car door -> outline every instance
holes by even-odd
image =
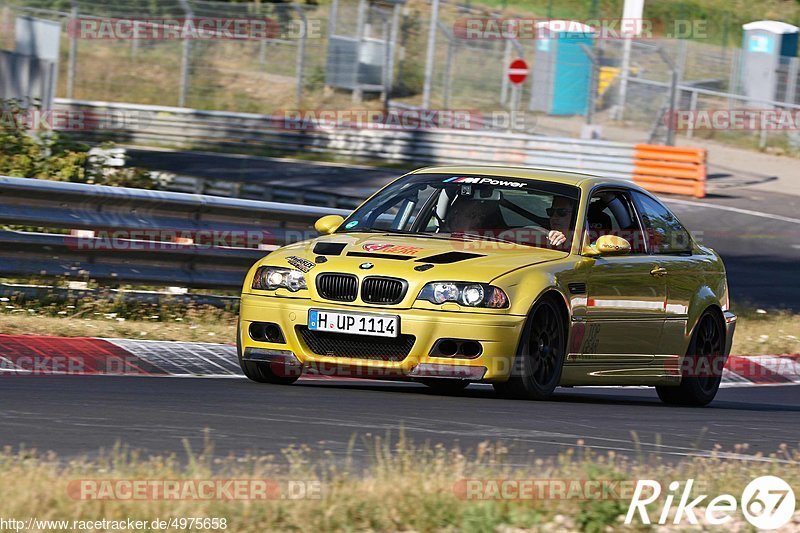
[[[666,281],[655,267],[653,260],[646,252],[646,246],[642,239],[641,225],[629,192],[621,189],[601,189],[594,192],[590,198],[586,223],[586,240],[593,244],[601,234],[615,234],[631,242],[631,252],[624,255],[594,257],[588,274],[586,315],[587,327],[580,359],[587,362],[607,362],[631,364],[646,364],[652,361],[658,348],[665,317]]]
[[[654,265],[659,268],[666,283],[667,292],[666,297],[664,329],[656,353],[659,357],[672,358],[685,352],[685,334],[688,317],[689,305],[694,295],[697,285],[698,260],[692,254],[692,242],[689,233],[672,213],[656,199],[644,193],[633,192],[633,199],[642,221],[648,253]]]

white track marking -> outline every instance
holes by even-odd
[[[685,205],[699,207],[704,207],[743,214],[757,217],[764,218],[797,224],[800,224],[800,219],[788,217],[752,210],[743,209],[734,207],[711,204],[702,202],[674,199],[663,199],[667,203],[673,203],[681,205]]]

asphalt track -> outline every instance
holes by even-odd
[[[553,402],[533,402],[497,399],[489,386],[475,384],[456,396],[440,396],[417,384],[363,381],[302,381],[290,386],[256,384],[242,378],[219,379],[197,378],[78,376],[0,377],[0,445],[56,451],[63,458],[88,455],[122,442],[147,454],[173,452],[182,457],[186,439],[195,451],[202,448],[208,434],[217,455],[278,454],[289,445],[308,445],[314,453],[326,451],[343,458],[353,438],[355,460],[368,461],[368,435],[397,436],[401,428],[415,443],[458,445],[468,450],[485,441],[502,441],[514,461],[530,461],[532,457],[552,457],[572,447],[579,453],[587,447],[601,453],[612,451],[634,457],[657,455],[664,461],[676,461],[685,456],[709,454],[718,444],[724,457],[757,461],[756,453],[771,454],[783,443],[796,448],[800,443],[800,389],[796,386],[771,386],[723,389],[709,407],[698,409],[662,406],[651,389],[560,389]],[[737,453],[734,446],[748,442],[748,450]]]
[[[719,447],[728,457],[756,461],[783,445],[800,446],[800,386],[767,386],[723,389],[709,408],[695,409],[662,406],[651,389],[560,389],[552,402],[528,402],[497,399],[489,386],[473,385],[457,396],[438,396],[420,384],[306,380],[292,386],[257,385],[244,379],[82,376],[0,376],[0,445],[57,451],[63,458],[91,454],[120,442],[146,453],[184,452],[184,439],[199,450],[208,434],[218,455],[277,454],[289,445],[305,445],[343,457],[353,441],[353,453],[363,460],[369,453],[364,439],[371,435],[397,435],[401,429],[414,441],[473,447],[483,441],[503,441],[513,459],[527,462],[532,457],[553,456],[569,448],[619,452],[631,456],[657,454],[667,462],[691,455],[704,455]],[[782,306],[800,310],[800,286],[797,282],[797,265],[800,258],[799,198],[750,188],[768,178],[720,172],[712,176],[711,195],[702,201],[674,198],[664,198],[698,237],[721,253],[727,265],[733,298],[765,307]],[[372,191],[402,171],[211,154],[152,152],[134,152],[134,164],[192,175],[276,183],[361,195]],[[749,443],[749,448],[736,454],[735,445]]]
[[[702,200],[666,196],[662,197],[700,241],[719,251],[725,263],[734,304],[768,308],[780,307],[800,311],[800,285],[798,278],[800,259],[800,197],[761,190],[754,187],[779,177],[747,174],[721,166],[711,165],[709,177],[709,196]],[[404,171],[399,170],[298,161],[288,159],[191,152],[175,152],[131,150],[132,163],[145,167],[204,177],[286,185],[329,191],[364,197]]]

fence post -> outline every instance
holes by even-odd
[[[674,146],[675,140],[675,122],[674,117],[677,106],[677,102],[679,89],[678,87],[680,72],[679,74],[678,67],[663,47],[658,47],[657,52],[670,69],[670,90],[668,103],[667,136],[666,143],[670,146]]]
[[[697,108],[698,92],[693,90],[691,94],[690,105],[690,113],[692,118],[687,127],[686,136],[688,140],[693,138],[694,125],[695,119],[695,113]],[[675,120],[675,117],[670,117],[670,120]]]
[[[587,105],[586,125],[592,125],[596,107],[597,93],[597,78],[600,65],[598,60],[591,48],[584,44],[581,44],[582,51],[586,54],[592,65],[589,79],[590,87]]]
[[[364,36],[367,12],[367,4],[366,0],[359,0],[358,3],[357,24],[356,35],[356,57],[354,58],[356,73],[355,85],[352,96],[352,101],[355,103],[361,103],[363,95],[362,89],[359,83],[360,63],[362,43]]]
[[[388,46],[391,46],[391,52],[389,56],[389,63],[388,67],[389,75],[389,80],[390,90],[394,83],[394,73],[395,61],[396,47],[398,36],[401,7],[399,3],[394,5],[392,12],[391,27]]]
[[[503,70],[503,74],[501,78],[501,87],[500,104],[505,105],[508,97],[509,79],[505,72],[505,70],[510,63],[511,59],[511,41],[506,38],[505,43],[502,68]]]
[[[305,56],[305,52],[308,29],[308,25],[306,16],[303,7],[296,4],[292,4],[297,12],[302,23],[302,33],[300,41],[298,45],[296,61],[296,105],[299,110],[302,106],[304,76]]]
[[[431,86],[433,71],[435,56],[436,35],[438,23],[439,0],[432,0],[431,15],[429,23],[429,29],[427,47],[424,84],[423,89],[423,97],[422,106],[424,110],[430,108]]]
[[[796,57],[791,57],[787,74],[787,86],[784,101],[790,104],[794,104],[797,100],[796,96],[798,72],[798,63],[800,60]]]
[[[615,115],[615,120],[622,121],[624,117],[624,111],[626,103],[628,77],[630,69],[630,59],[632,43],[632,36],[625,36],[623,40],[623,52],[619,90],[617,107]]]
[[[191,39],[184,37],[182,45],[181,73],[178,104],[178,107],[186,107],[186,98],[188,90],[191,47]],[[186,34],[188,25],[194,26],[193,16],[193,12],[187,0],[179,0],[181,7],[184,11],[186,18],[183,29]]]
[[[76,71],[77,51],[77,39],[73,31],[69,33],[69,53],[68,58],[67,81],[66,96],[70,99],[74,98],[74,87]],[[70,15],[70,20],[73,29],[77,27],[78,9],[76,0],[73,0]]]

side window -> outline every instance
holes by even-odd
[[[691,252],[691,239],[688,232],[677,219],[665,206],[646,195],[636,192],[635,196],[645,228],[646,237],[650,251],[654,254],[671,254]]]
[[[599,236],[606,235],[615,235],[626,239],[631,245],[631,253],[645,253],[644,241],[631,199],[627,194],[619,191],[602,191],[594,194],[588,203],[586,225],[588,232],[589,243],[594,244]]]

